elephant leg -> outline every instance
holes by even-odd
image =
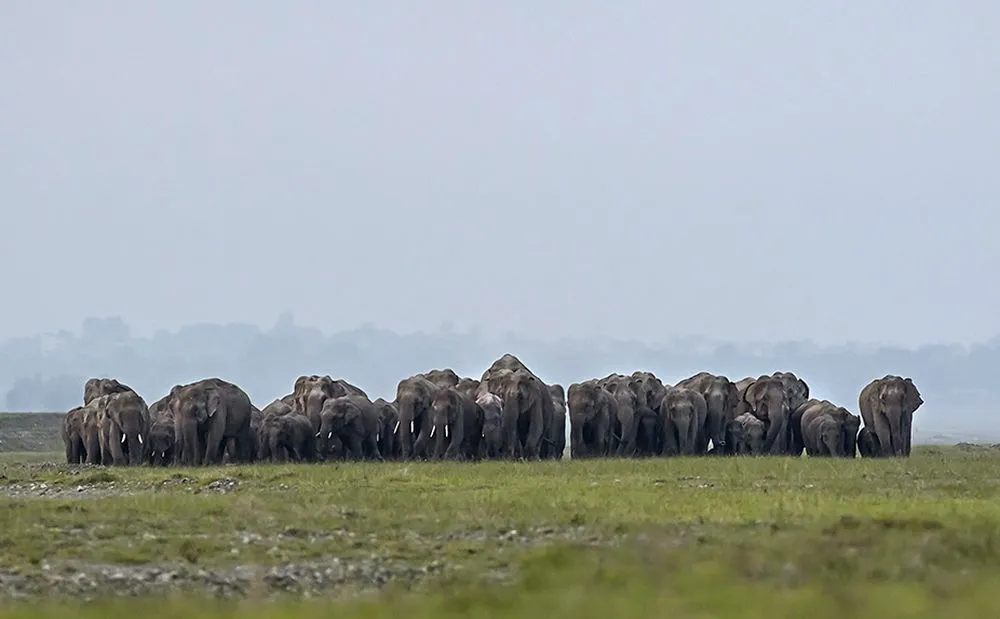
[[[377,440],[374,434],[367,435],[366,440],[372,459],[379,461],[383,461],[383,457],[380,451]]]
[[[204,462],[206,466],[215,465],[219,463],[220,455],[224,445],[224,424],[217,420],[210,426],[206,436],[206,442],[204,452]]]

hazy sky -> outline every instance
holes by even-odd
[[[399,330],[473,325],[534,335],[612,335],[655,339],[696,333],[731,339],[876,340],[899,343],[980,340],[997,334],[1000,296],[1000,4],[993,0],[645,2],[548,1],[544,2],[47,2],[5,0],[0,6],[0,284],[0,337],[78,326],[87,315],[121,315],[139,332],[197,321],[249,321],[268,327],[285,308],[300,322],[331,331],[369,322]]]

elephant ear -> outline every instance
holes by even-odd
[[[343,416],[344,424],[347,425],[353,422],[360,416],[361,412],[360,408],[352,404],[347,406]]]
[[[917,410],[924,402],[919,392],[911,378],[904,378],[904,393],[908,407],[911,412]]]
[[[766,382],[762,380],[756,380],[750,385],[746,389],[743,396],[743,401],[747,404],[750,411],[757,411],[757,404],[760,397],[760,392]]]
[[[735,412],[739,401],[739,391],[735,384],[730,381],[728,387],[729,398],[728,396],[729,409],[728,413],[732,416]]]

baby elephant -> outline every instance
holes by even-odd
[[[725,450],[726,455],[764,455],[765,423],[750,413],[743,413],[728,423],[725,430],[726,435]]]
[[[852,458],[856,457],[857,437],[861,421],[860,417],[851,413],[843,407],[839,407],[825,399],[808,406],[801,416],[800,422],[801,434],[806,452],[811,457],[837,457]]]

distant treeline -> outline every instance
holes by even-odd
[[[260,405],[285,395],[297,376],[317,373],[346,378],[375,397],[393,398],[399,378],[434,368],[450,367],[461,375],[478,376],[495,359],[507,351],[515,354],[547,382],[571,383],[617,371],[650,370],[669,384],[703,370],[738,378],[787,369],[806,379],[815,397],[831,399],[856,411],[858,392],[869,380],[891,373],[912,377],[924,395],[925,405],[914,417],[914,431],[992,433],[993,404],[1000,392],[993,379],[1000,364],[1000,337],[972,347],[937,345],[911,349],[850,344],[824,348],[805,341],[742,346],[695,338],[664,344],[579,338],[551,341],[461,333],[445,329],[437,333],[400,334],[371,326],[330,334],[294,324],[290,315],[284,315],[271,330],[243,324],[198,324],[144,338],[134,337],[120,318],[88,318],[80,330],[11,339],[0,344],[0,392],[4,394],[6,411],[64,411],[82,402],[81,384],[91,376],[114,376],[137,389],[149,402],[161,397],[174,385],[214,375],[237,383]]]

